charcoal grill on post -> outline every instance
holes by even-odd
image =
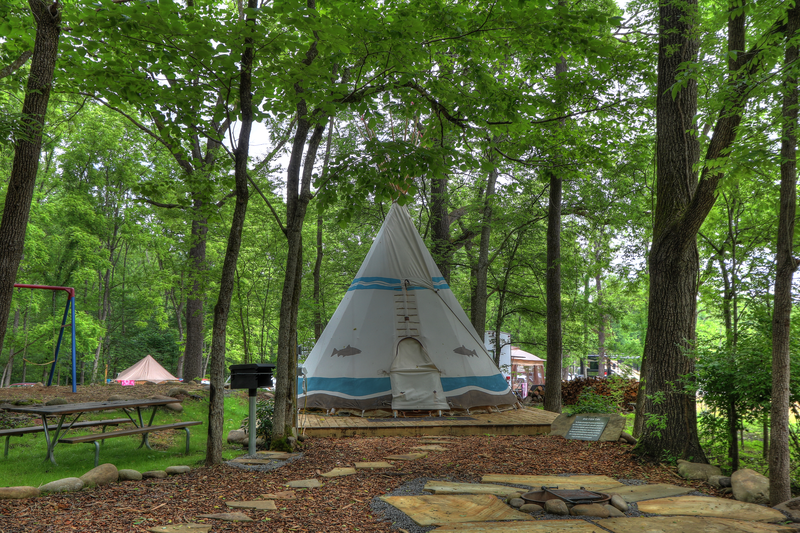
[[[239,364],[230,366],[231,378],[231,389],[249,389],[249,430],[248,451],[249,455],[255,455],[256,451],[256,406],[257,388],[262,387],[267,387],[272,385],[272,377],[275,366],[274,364]]]
[[[586,490],[583,486],[579,490],[571,489],[563,489],[559,490],[558,487],[548,487],[542,486],[540,491],[534,491],[523,494],[521,497],[526,503],[532,503],[540,505],[544,507],[546,501],[556,499],[561,500],[568,504],[574,505],[589,504],[595,503],[600,504],[608,503],[611,499],[611,495]]]

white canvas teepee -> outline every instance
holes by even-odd
[[[165,381],[181,381],[165,369],[150,355],[146,355],[145,357],[127,369],[119,373],[116,379],[118,381],[128,380],[141,381],[147,381],[157,383]]]
[[[395,204],[391,208],[358,273],[322,335],[305,362],[306,378],[299,380],[298,406],[302,408],[425,410],[467,409],[480,406],[513,405],[516,401],[501,373],[486,351],[478,335],[441,274],[413,224],[406,208]]]

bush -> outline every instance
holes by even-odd
[[[272,436],[272,431],[273,427],[272,423],[274,412],[274,401],[273,397],[268,399],[258,399],[256,407],[256,419],[257,429],[256,433],[257,437],[264,437],[265,446],[269,446]]]
[[[604,413],[617,414],[617,403],[613,397],[599,394],[592,388],[586,388],[580,394],[576,402],[572,405],[567,407],[565,410],[570,416],[585,413]]]

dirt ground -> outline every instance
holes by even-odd
[[[363,461],[379,461],[389,454],[408,453],[419,439],[410,437],[362,438],[309,438],[305,443],[302,457],[270,472],[259,472],[223,465],[208,467],[198,465],[188,474],[166,478],[112,484],[75,493],[55,494],[27,500],[0,500],[0,533],[63,532],[144,532],[153,526],[189,522],[213,524],[212,531],[263,532],[398,532],[372,514],[369,505],[373,498],[391,491],[405,482],[422,477],[477,483],[482,475],[492,473],[540,475],[568,473],[594,474],[687,486],[719,496],[704,482],[687,482],[679,477],[674,468],[658,464],[639,464],[626,444],[572,441],[546,436],[476,436],[454,438],[446,444],[447,452],[430,452],[426,458],[398,463],[391,471],[360,471],[354,475],[336,478],[323,478],[318,475],[331,469]],[[279,501],[277,511],[243,510],[254,522],[225,522],[197,518],[201,514],[228,512],[226,500],[259,500],[263,494],[285,491],[287,481],[310,478],[322,480],[322,488],[297,491],[297,500]],[[119,392],[122,387],[88,387],[70,398],[69,388],[56,391],[0,389],[0,403],[17,399],[46,399],[57,394],[73,401],[97,401]],[[163,386],[125,387],[133,394],[147,396],[166,392]]]
[[[134,386],[122,386],[117,384],[105,385],[96,385],[78,386],[74,394],[70,386],[54,386],[48,387],[40,385],[29,387],[12,387],[0,388],[0,404],[7,403],[13,403],[20,400],[32,400],[44,402],[57,397],[64,398],[70,403],[74,403],[98,401],[106,401],[112,395],[123,395],[133,399],[148,398],[154,395],[165,395],[173,388],[180,387],[190,391],[203,390],[202,386],[191,383],[165,383],[158,384],[145,383]]]

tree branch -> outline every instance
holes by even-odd
[[[0,70],[0,79],[1,79],[10,75],[23,66],[33,54],[33,50],[29,50],[24,52],[14,61],[10,64]]]

